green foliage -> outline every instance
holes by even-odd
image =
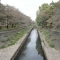
[[[47,22],[46,21],[54,15],[54,6],[52,5],[44,4],[40,7],[39,8],[39,9],[37,13],[36,22],[37,20],[38,25],[45,26],[46,27],[47,26]]]
[[[53,48],[56,46],[51,42],[49,42],[49,46]]]
[[[53,2],[49,4],[46,4],[46,3],[39,7],[39,11],[38,9],[36,16],[37,14],[36,20],[38,24],[38,25],[43,27],[52,29],[56,30],[60,30],[60,2],[58,1],[59,2],[55,2],[51,1]]]
[[[39,11],[48,10],[49,6],[48,4],[43,4],[39,9],[41,10]]]

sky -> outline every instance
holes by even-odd
[[[34,22],[36,18],[36,11],[37,11],[39,6],[40,6],[44,3],[51,3],[52,1],[52,0],[1,0],[1,3],[11,5],[9,6],[13,6],[20,10],[20,11],[30,17],[31,17],[31,18]],[[59,1],[57,0],[53,0],[55,2]]]

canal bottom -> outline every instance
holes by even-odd
[[[36,29],[33,29],[30,34],[26,41],[26,42],[19,53],[18,54],[14,60],[46,60],[44,56],[43,50],[42,50],[40,38]]]

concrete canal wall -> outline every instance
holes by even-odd
[[[13,45],[3,49],[0,49],[0,60],[14,60],[14,59],[23,45],[24,44],[26,40],[33,28],[28,32],[20,39]]]
[[[60,51],[55,49],[55,48],[50,47],[46,41],[45,36],[39,31],[38,31],[40,36],[42,47],[42,48],[44,52],[44,54],[46,58],[46,60],[60,60]]]
[[[18,42],[13,45],[3,49],[0,49],[0,60],[14,60],[14,59],[17,55],[18,53],[21,49],[25,42],[26,42],[27,38],[32,30],[33,28],[29,31],[29,32],[25,34],[22,38],[17,41]],[[47,43],[45,38],[43,34],[39,31],[38,31],[41,41],[42,48],[45,56],[46,60],[60,60],[60,52],[57,50],[53,48],[49,47],[48,43]]]

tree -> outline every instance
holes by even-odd
[[[46,27],[47,23],[46,21],[53,16],[54,12],[54,6],[46,4],[44,4],[40,7],[39,8],[39,9],[37,13],[36,22],[37,20],[38,25]]]
[[[4,5],[0,3],[0,24],[2,27],[5,26],[7,27],[7,29],[10,27],[14,28],[19,26],[20,28],[20,26],[23,27],[25,26],[26,28],[29,24],[30,26],[31,20],[29,16],[27,16],[14,7],[12,6],[6,5],[5,7]],[[22,25],[21,23],[22,21]],[[2,25],[2,24],[3,24],[4,25]]]

